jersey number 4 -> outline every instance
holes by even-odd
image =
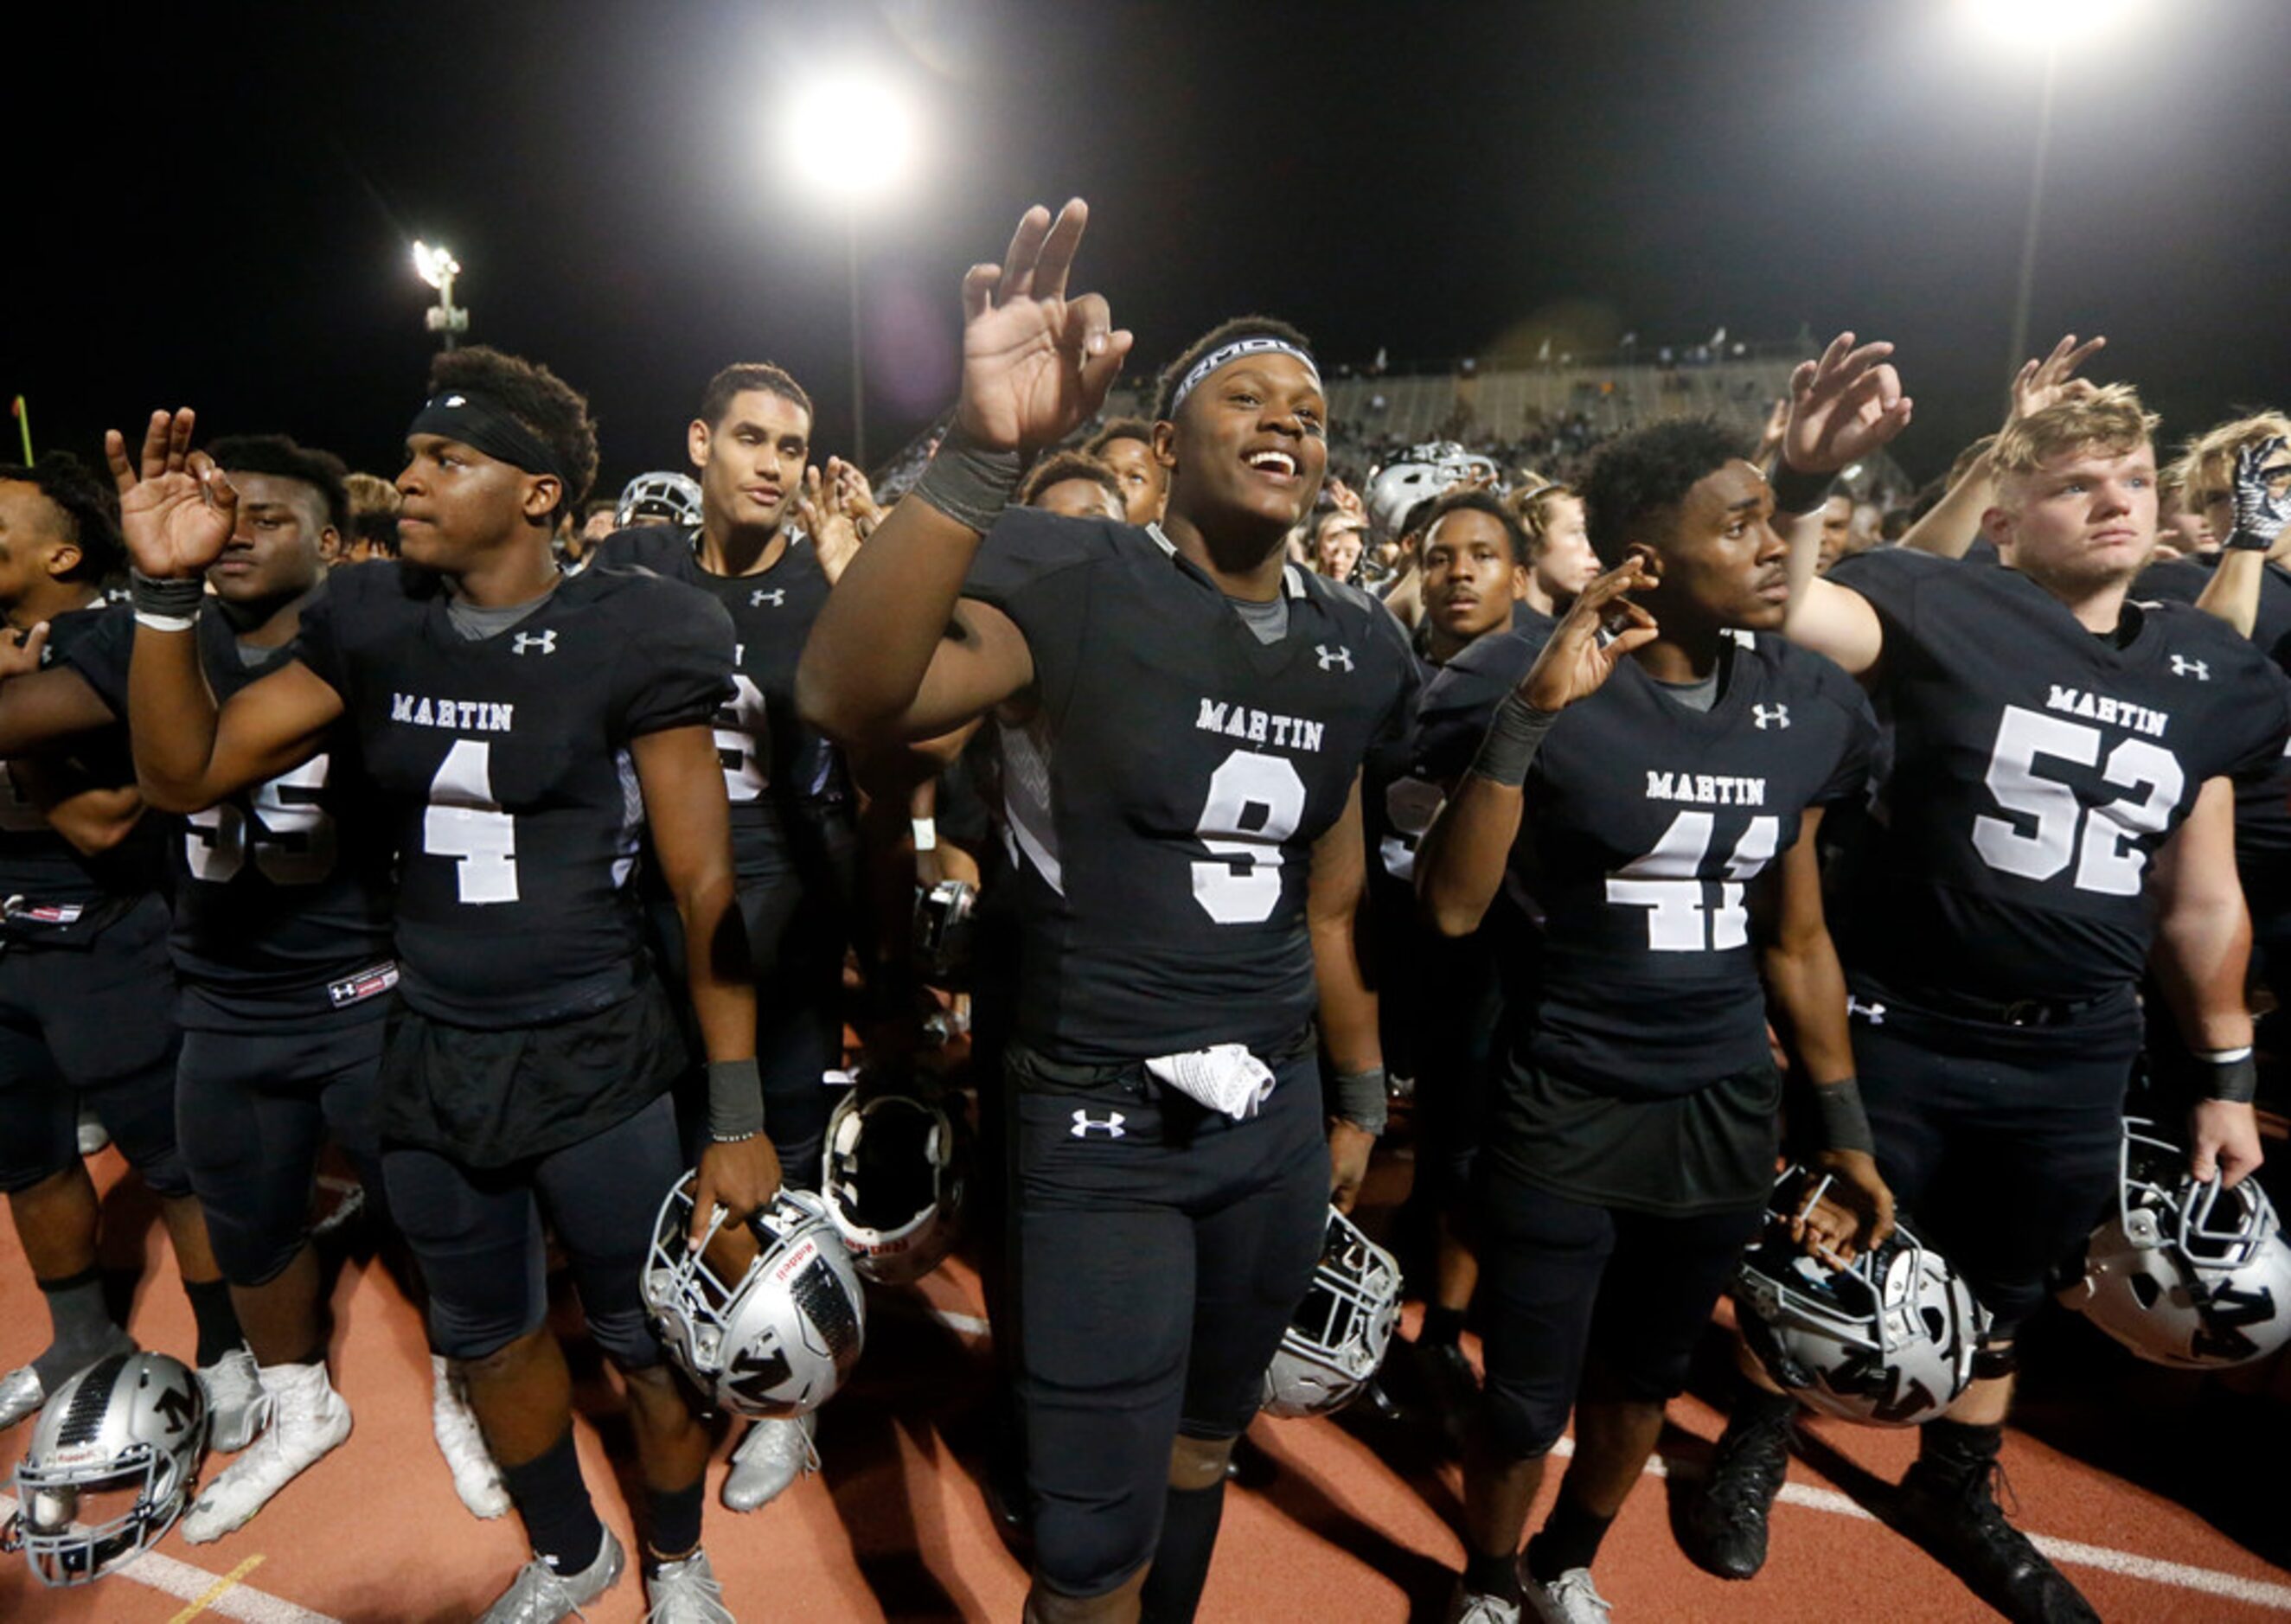
[[[1719,877],[1702,878],[1715,829],[1715,815],[1706,811],[1680,811],[1652,848],[1606,878],[1606,900],[1612,904],[1648,909],[1649,950],[1659,952],[1724,951],[1748,944],[1748,916],[1743,899],[1746,882],[1756,877],[1776,854],[1781,820],[1772,816],[1752,816]]]
[[[2173,753],[2142,739],[2127,738],[2118,743],[2101,763],[2102,732],[2094,727],[2010,705],[2004,712],[1984,782],[2000,808],[2028,821],[2026,829],[2007,819],[1984,816],[1973,819],[1973,845],[1990,868],[2034,880],[2047,880],[2075,864],[2074,887],[2081,890],[2113,896],[2136,896],[2142,888],[2147,855],[2134,843],[2139,837],[2165,832],[2184,790],[2184,771]],[[2088,767],[2099,762],[2105,783],[2142,792],[2092,808],[2088,814],[2068,785],[2037,775],[2038,757],[2047,756]]]
[[[471,904],[513,903],[519,899],[514,816],[499,808],[490,783],[490,741],[455,740],[433,777],[423,826],[423,848],[429,855],[456,858],[458,900]]]

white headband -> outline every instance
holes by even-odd
[[[1285,340],[1266,334],[1235,339],[1206,355],[1190,369],[1173,394],[1170,409],[1173,414],[1194,389],[1214,372],[1233,362],[1249,356],[1271,353],[1287,354],[1302,363],[1312,374],[1316,388],[1322,382],[1315,361],[1306,350]]]

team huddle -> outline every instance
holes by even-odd
[[[2255,1362],[2291,1339],[2291,1256],[2262,1192],[2248,976],[2291,973],[2290,423],[2260,416],[2203,436],[2174,477],[2222,547],[2159,566],[2156,424],[2127,386],[2085,382],[2071,341],[2022,370],[2007,419],[1903,543],[1833,560],[1822,531],[1834,481],[1910,424],[1890,346],[1842,336],[1800,368],[1764,447],[1704,418],[1654,422],[1603,445],[1571,486],[1426,457],[1385,471],[1411,578],[1382,599],[1297,556],[1329,470],[1328,406],[1306,335],[1256,316],[1206,334],[1160,373],[1149,420],[1096,421],[1134,339],[1068,280],[1088,217],[1080,202],[1025,217],[1003,260],[964,278],[961,395],[928,466],[887,511],[856,469],[811,470],[811,401],[776,366],[729,366],[702,391],[673,522],[629,526],[559,556],[599,465],[586,402],[545,367],[481,348],[442,353],[408,429],[385,556],[358,563],[342,464],[278,435],[196,441],[189,410],[108,441],[110,487],[65,455],[1,470],[0,1179],[53,1336],[0,1383],[0,1425],[28,1431],[5,1540],[52,1585],[90,1582],[166,1534],[221,1540],[349,1438],[312,1237],[313,1183],[329,1146],[355,1169],[388,1268],[426,1320],[438,1443],[472,1514],[518,1515],[534,1554],[484,1618],[562,1620],[615,1586],[630,1557],[598,1515],[575,1453],[569,1367],[546,1318],[552,1244],[628,1399],[650,1619],[730,1620],[702,1539],[712,1411],[746,1417],[722,1498],[752,1513],[817,1464],[816,1419],[862,1356],[870,1287],[920,1278],[969,1230],[985,1284],[1000,1386],[993,1496],[1031,1547],[1030,1620],[1186,1620],[1201,1607],[1236,1444],[1256,1413],[1328,1413],[1371,1386],[1397,1324],[1403,1270],[1350,1216],[1395,1089],[1411,1096],[1425,1315],[1412,1347],[1464,1457],[1462,1624],[1609,1618],[1592,1572],[1723,1296],[1734,1299],[1739,1390],[1679,1537],[1721,1579],[1757,1574],[1798,1409],[1920,1431],[1898,1523],[2008,1617],[2094,1616],[1994,1495],[2021,1327],[2056,1294],[2142,1356],[2193,1369]],[[138,1349],[104,1301],[84,1112],[157,1197],[197,1328],[191,1360]],[[915,1064],[958,977],[975,1103]],[[932,811],[958,798],[985,809],[957,879]],[[1543,1525],[1524,1538],[1546,1463],[1572,1426],[1574,1451]]]

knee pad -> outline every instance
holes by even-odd
[[[1481,1415],[1497,1452],[1508,1459],[1522,1460],[1541,1457],[1548,1453],[1564,1432],[1572,1406],[1564,1403],[1554,1403],[1491,1380],[1485,1390]]]
[[[1081,1599],[1102,1596],[1121,1588],[1153,1558],[1162,1509],[1160,1496],[1142,1499],[1134,1515],[1115,1515],[1046,1502],[1037,1506],[1034,1532],[1036,1578],[1042,1586],[1062,1596]]]
[[[189,1174],[176,1146],[171,1143],[166,1149],[148,1161],[133,1162],[133,1165],[155,1195],[168,1199],[193,1197],[194,1191]]]
[[[663,1351],[640,1305],[626,1308],[599,1313],[585,1313],[591,1338],[615,1367],[625,1372],[648,1370],[661,1363]]]
[[[427,1318],[431,1353],[456,1361],[471,1363],[486,1359],[540,1328],[545,1322],[545,1311],[527,1320],[508,1312],[474,1311],[442,1302],[433,1295],[429,1306]]]

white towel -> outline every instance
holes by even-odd
[[[1203,1049],[1152,1058],[1146,1063],[1148,1073],[1200,1103],[1240,1121],[1254,1115],[1272,1093],[1275,1074],[1242,1043],[1220,1043]]]

